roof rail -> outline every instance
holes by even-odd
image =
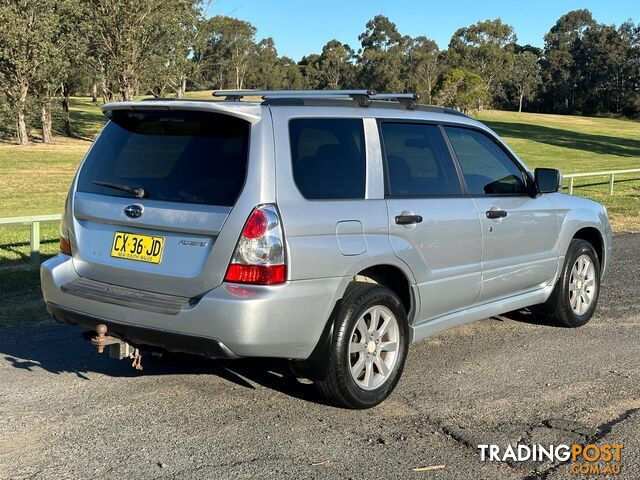
[[[354,100],[361,106],[368,106],[370,103],[370,98],[376,93],[372,90],[360,89],[362,90],[217,90],[211,94],[216,97],[224,97],[228,101],[238,101],[247,96],[260,97],[264,100],[273,99],[290,99],[294,98],[305,99],[331,99],[350,98]]]

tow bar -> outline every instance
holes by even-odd
[[[97,347],[97,352],[100,354],[104,352],[104,347],[109,346],[109,357],[121,360],[125,358],[133,358],[132,367],[138,370],[144,370],[141,363],[142,359],[142,356],[139,349],[118,338],[108,335],[107,334],[107,326],[103,324],[98,324],[96,327],[96,331],[97,335],[91,338],[91,343]]]

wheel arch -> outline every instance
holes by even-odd
[[[332,347],[336,315],[340,309],[345,294],[350,285],[354,282],[372,283],[382,285],[390,289],[399,297],[405,308],[409,325],[413,325],[412,319],[416,317],[416,313],[419,307],[419,300],[417,290],[413,286],[412,280],[413,276],[408,268],[405,269],[397,264],[384,262],[361,267],[352,275],[345,277],[345,281],[339,290],[337,299],[320,337],[314,349],[308,358],[303,361],[295,361],[292,365],[295,373],[313,380],[323,378],[326,374]],[[409,342],[412,343],[413,329],[409,328]]]
[[[560,259],[564,258],[571,242],[575,237],[591,242],[598,254],[601,266],[601,274],[604,275],[612,256],[612,231],[607,212],[603,205],[592,200],[565,194],[558,193],[549,195],[557,210],[559,226],[559,255]]]
[[[360,281],[368,283],[373,283],[385,286],[394,292],[400,299],[405,309],[408,319],[413,310],[416,302],[413,296],[410,282],[403,271],[398,267],[391,265],[384,264],[370,267],[363,270],[354,276],[354,281]]]
[[[604,265],[605,258],[604,243],[604,239],[602,234],[597,228],[593,227],[584,227],[575,232],[572,239],[581,239],[586,241],[590,243],[594,248],[598,257],[601,266]]]

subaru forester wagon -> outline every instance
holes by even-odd
[[[61,234],[61,253],[41,266],[42,291],[49,312],[58,322],[85,326],[100,350],[105,346],[197,354],[212,358],[273,357],[288,359],[294,374],[312,379],[331,403],[350,408],[368,408],[380,403],[391,393],[400,378],[411,343],[455,326],[526,307],[566,328],[587,324],[597,305],[601,279],[611,258],[611,231],[606,210],[597,202],[561,193],[561,172],[549,168],[530,171],[498,136],[481,123],[452,109],[419,105],[413,94],[376,94],[367,90],[337,91],[216,91],[219,101],[163,100],[111,103],[102,107],[108,120],[81,164],[67,199]]]

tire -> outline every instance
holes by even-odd
[[[595,311],[600,291],[600,284],[601,276],[599,259],[592,244],[582,239],[573,239],[568,248],[561,274],[551,295],[547,301],[541,305],[540,312],[551,322],[569,328],[575,328],[585,325],[590,319]]]
[[[409,335],[407,317],[403,304],[395,293],[386,287],[375,284],[355,282],[348,287],[335,319],[334,333],[326,376],[315,382],[323,396],[332,404],[346,408],[357,409],[371,408],[386,399],[396,386],[403,370],[407,354]],[[354,368],[357,374],[351,373]]]

